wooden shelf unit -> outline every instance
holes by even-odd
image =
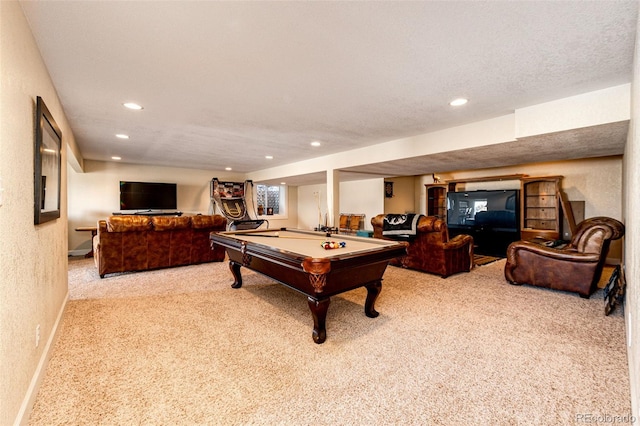
[[[541,238],[549,240],[555,240],[560,239],[561,233],[562,210],[561,209],[561,184],[562,176],[549,176],[543,177],[521,178],[521,238],[524,240],[529,240],[537,238]]]
[[[435,216],[446,221],[447,207],[447,184],[425,184],[426,190],[427,206],[426,211],[428,216]]]

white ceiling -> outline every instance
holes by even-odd
[[[321,2],[113,1],[22,1],[22,5],[85,159],[110,161],[112,155],[122,156],[122,162],[215,170],[232,167],[235,172],[245,173],[500,116],[531,105],[630,82],[638,12],[638,1],[433,1]],[[533,153],[541,161],[622,153],[627,125],[592,128],[598,134],[613,132],[616,136],[604,153],[588,129],[542,138],[535,152],[520,150],[522,143],[491,150],[477,148],[469,165],[469,155],[448,155],[447,170],[493,167],[531,161]],[[352,172],[393,176],[442,171],[442,157],[429,157],[352,168]],[[471,100],[466,106],[455,109],[447,103],[460,95]],[[143,104],[143,111],[134,112],[121,107],[126,100]],[[579,154],[568,148],[580,136]],[[130,135],[126,142],[115,138],[116,132]],[[323,142],[319,149],[309,146],[315,140]]]

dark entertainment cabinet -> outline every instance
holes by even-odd
[[[463,233],[474,237],[475,252],[479,254],[504,257],[508,246],[511,242],[519,240],[554,240],[563,237],[569,238],[575,228],[575,221],[571,205],[561,188],[563,176],[530,177],[523,174],[452,180],[443,183],[426,184],[427,215],[437,216],[447,221],[450,238]],[[466,191],[460,190],[456,185],[474,182],[490,182],[493,181],[520,181],[520,190],[488,190]],[[504,191],[504,197],[499,193]]]
[[[471,235],[474,239],[474,249],[477,254],[504,257],[509,244],[520,239],[519,212],[519,190],[484,190],[451,192],[447,194],[448,209],[447,214],[448,229],[451,236],[462,234]]]
[[[450,227],[449,230],[450,239],[460,234],[471,235],[474,239],[474,254],[499,257],[505,257],[508,245],[513,242],[520,240],[520,232],[507,232],[488,229],[458,228]]]

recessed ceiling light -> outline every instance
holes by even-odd
[[[130,102],[126,102],[128,103],[124,103],[123,106],[129,109],[136,110],[142,110],[143,108],[142,106],[136,103]]]
[[[468,101],[468,99],[462,98],[457,98],[459,99],[455,99],[449,103],[452,106],[460,106],[466,104]]]
[[[313,141],[312,143],[311,141],[311,145],[315,147],[317,147],[321,146],[321,142],[317,141]]]
[[[265,158],[271,160],[269,159],[273,159],[273,156],[269,155],[266,155]]]
[[[280,182],[281,185],[286,185],[286,182]]]
[[[117,156],[112,156],[111,159],[114,160],[121,160],[121,157]]]
[[[233,169],[230,167],[226,167],[225,169],[226,171],[230,171]]]
[[[125,134],[116,134],[115,136],[120,139],[129,139],[129,136]]]

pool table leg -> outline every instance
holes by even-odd
[[[381,280],[371,284],[366,285],[367,293],[365,304],[365,314],[367,317],[374,318],[380,314],[375,310],[375,302],[378,296],[381,292],[382,287]]]
[[[314,325],[312,336],[315,343],[320,344],[326,340],[326,317],[328,308],[330,303],[330,299],[316,300],[308,296],[308,304],[312,314]]]
[[[231,287],[234,288],[240,288],[242,285],[242,279],[240,269],[241,265],[233,261],[229,261],[229,267],[231,271],[234,278],[234,282]]]

